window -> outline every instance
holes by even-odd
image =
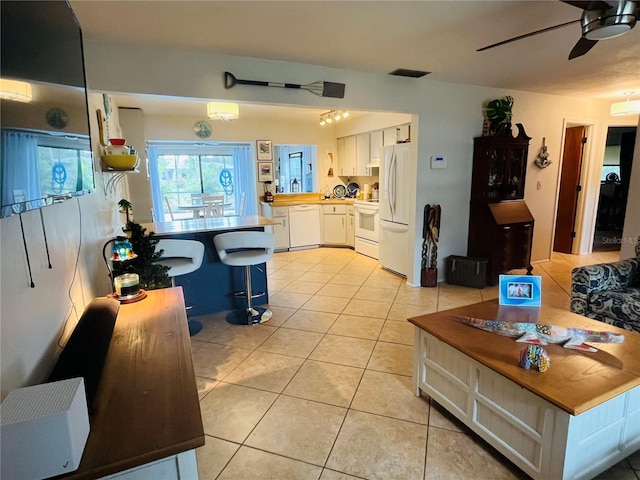
[[[53,137],[46,135],[38,135],[38,168],[40,188],[43,197],[50,197],[63,196],[94,188],[92,154],[87,139]]]
[[[276,193],[312,192],[317,190],[317,179],[314,178],[313,172],[316,168],[316,153],[317,149],[315,145],[275,145],[274,150],[276,189]]]
[[[152,182],[152,193],[154,200],[154,212],[158,212],[157,221],[170,221],[172,216],[176,219],[192,218],[192,211],[180,209],[180,205],[192,205],[192,194],[225,195],[224,211],[225,215],[245,214],[250,215],[257,213],[257,205],[254,209],[250,202],[245,202],[245,211],[240,213],[241,201],[241,193],[245,193],[247,199],[256,198],[255,164],[249,146],[199,145],[187,143],[166,144],[150,142],[149,157],[149,165]]]

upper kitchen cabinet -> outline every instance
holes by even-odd
[[[380,161],[381,152],[383,144],[383,131],[378,131],[370,132],[370,165],[379,165]]]
[[[497,202],[505,200],[520,200],[524,198],[524,191],[526,171],[526,164],[530,137],[526,135],[522,124],[517,124],[518,134],[515,138],[510,134],[503,135],[478,137],[474,139],[474,154],[471,198],[476,201]]]
[[[369,132],[364,134],[360,134],[356,136],[356,176],[367,176],[371,175],[368,166],[370,162],[370,136]]]

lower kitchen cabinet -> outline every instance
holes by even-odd
[[[288,250],[290,246],[289,231],[289,222],[288,207],[273,207],[273,221],[278,223],[273,226],[273,230],[275,239],[275,250]]]
[[[346,208],[346,234],[347,240],[346,242],[348,246],[353,247],[355,246],[355,223],[354,206],[349,204]]]
[[[319,205],[311,204],[303,204],[289,207],[289,230],[290,248],[319,246],[322,242],[321,233],[321,211]]]
[[[347,245],[347,230],[346,205],[323,205],[323,216],[323,244],[332,245]]]

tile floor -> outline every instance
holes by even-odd
[[[403,279],[380,268],[376,261],[347,249],[325,248],[275,254],[267,266],[272,320],[259,326],[234,326],[227,323],[223,314],[199,317],[206,327],[192,339],[194,363],[200,394],[206,445],[196,450],[201,479],[347,480],[352,479],[524,479],[528,477],[427,397],[415,397],[411,383],[413,331],[406,318],[498,297],[495,286],[481,290],[441,284],[436,288],[411,288]],[[603,252],[587,256],[555,254],[552,261],[536,265],[534,273],[543,276],[543,302],[569,308],[570,270],[576,265],[616,260],[618,252]],[[640,480],[640,451],[599,476],[600,480]]]

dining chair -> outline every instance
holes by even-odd
[[[206,195],[202,193],[192,193],[191,196],[191,201],[193,205],[203,204],[203,197]]]
[[[164,197],[166,205],[171,221],[175,221],[174,215],[173,212],[171,205],[170,199],[166,196]]]
[[[204,206],[204,217],[222,217],[224,214],[224,195],[213,195],[209,196],[203,196],[202,202]]]

